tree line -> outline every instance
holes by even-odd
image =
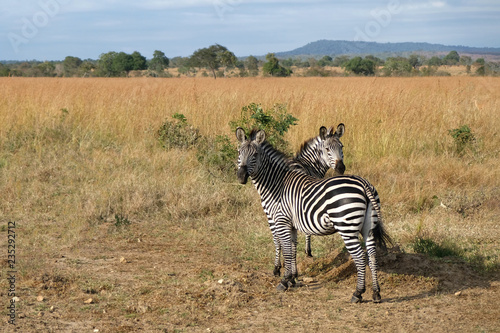
[[[264,59],[259,59],[253,55],[240,60],[225,47],[217,43],[206,48],[197,49],[190,57],[176,57],[169,59],[164,52],[157,50],[153,52],[153,57],[149,60],[137,51],[130,54],[113,51],[101,54],[98,60],[87,59],[83,60],[73,56],[68,56],[62,61],[34,61],[0,63],[0,76],[57,77],[128,77],[132,71],[141,71],[139,75],[158,77],[173,77],[168,68],[176,68],[179,75],[194,76],[198,74],[215,78],[230,76],[258,76],[261,70],[264,76],[286,77],[293,74],[292,68],[301,69],[298,75],[311,76],[333,76],[348,75],[371,76],[415,76],[450,75],[445,71],[439,70],[439,66],[453,66],[460,65],[465,66],[468,74],[475,75],[500,75],[500,62],[486,62],[482,57],[473,61],[471,57],[464,55],[460,56],[457,51],[452,51],[443,57],[433,56],[429,58],[418,54],[413,54],[407,57],[390,57],[383,59],[370,55],[364,57],[356,56],[352,58],[346,55],[340,55],[334,58],[330,56],[324,56],[320,59],[310,58],[304,60],[299,57],[284,59],[278,59],[274,53],[268,53]],[[330,68],[341,67],[344,72],[338,72]]]

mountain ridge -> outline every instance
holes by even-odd
[[[289,51],[279,52],[275,52],[276,57],[305,56],[328,56],[368,54],[377,54],[413,52],[445,52],[456,51],[460,53],[477,54],[485,54],[500,55],[500,48],[486,47],[474,47],[459,45],[453,45],[435,44],[423,42],[406,42],[386,43],[359,41],[335,40],[329,40],[324,39],[313,42],[311,42],[301,47]]]

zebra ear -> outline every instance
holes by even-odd
[[[255,139],[256,143],[260,145],[261,144],[265,141],[266,137],[265,131],[263,130],[259,130],[256,134]]]
[[[319,131],[319,135],[322,140],[325,140],[327,135],[327,130],[325,126],[321,126]]]
[[[345,129],[345,125],[342,123],[340,123],[337,128],[336,133],[339,138],[343,136]]]
[[[240,127],[239,126],[236,130],[236,136],[239,142],[242,143],[247,140],[246,134],[245,134],[244,130]]]

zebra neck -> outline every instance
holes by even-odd
[[[285,155],[268,144],[261,145],[260,161],[259,165],[255,173],[251,175],[252,181],[257,190],[262,197],[264,193],[269,192],[270,188],[274,191],[283,185],[285,177],[290,170],[290,161]]]
[[[293,160],[297,167],[307,174],[314,177],[319,178],[323,178],[330,167],[323,161],[319,148],[319,141],[316,137],[303,144],[300,150],[297,154]]]

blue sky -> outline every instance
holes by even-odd
[[[358,40],[382,42],[422,42],[483,47],[500,47],[500,0],[421,0],[349,0],[288,0],[169,0],[165,1],[155,0],[132,1],[128,0],[91,0],[87,1],[67,0],[1,0],[0,23],[0,60],[62,60],[69,55],[87,59],[97,59],[101,53],[112,51],[137,52],[150,59],[155,50],[161,50],[170,58],[177,56],[189,56],[196,50],[217,43],[226,47],[237,56],[264,55],[270,52],[288,51],[320,39],[339,40]]]

